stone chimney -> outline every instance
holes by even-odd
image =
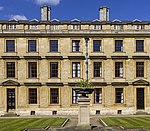
[[[101,6],[103,7],[100,7],[99,12],[100,17],[100,21],[109,21],[109,8],[105,6]]]
[[[51,8],[48,6],[45,5],[41,7],[41,20],[44,21],[49,21],[50,19],[50,14]]]

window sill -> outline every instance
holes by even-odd
[[[71,53],[82,53],[84,52],[76,51],[72,52],[74,51],[70,52]]]
[[[102,77],[94,77],[91,79],[105,79]]]
[[[7,77],[4,79],[19,79],[16,77]]]
[[[102,51],[93,51],[90,53],[105,53]]]
[[[25,52],[28,53],[40,53],[38,52]]]
[[[146,53],[148,52],[142,51],[136,51],[133,53]]]
[[[102,105],[102,103],[93,103],[93,105],[97,106],[95,105],[99,106],[97,105]]]
[[[125,77],[115,77],[112,79],[125,79]]]
[[[78,103],[74,103],[74,105],[72,102],[71,106],[78,106]]]
[[[16,52],[3,52],[6,53],[18,53]]]
[[[116,106],[126,106],[126,104],[124,103],[116,103],[112,105]]]
[[[54,51],[50,51],[47,53],[60,53],[62,52]]]
[[[113,53],[125,53],[127,52],[121,51],[113,51]]]
[[[40,106],[40,104],[27,104],[30,106]]]
[[[60,79],[60,77],[49,77],[49,79]]]
[[[39,79],[36,77],[29,77],[31,78],[26,78],[29,79]]]
[[[62,106],[59,104],[49,104],[49,106]]]
[[[70,77],[70,79],[81,79],[81,77]]]

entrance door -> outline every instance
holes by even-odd
[[[9,109],[15,109],[15,89],[7,89],[7,111],[9,111]]]
[[[137,93],[136,91],[137,97],[137,109],[144,109],[144,88],[137,88]]]

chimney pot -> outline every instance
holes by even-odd
[[[103,6],[99,8],[100,21],[109,21],[109,8],[107,6]]]
[[[51,8],[49,6],[45,5],[43,6],[41,6],[41,20],[44,21],[49,21],[50,19],[50,14]]]

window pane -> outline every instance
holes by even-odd
[[[29,62],[28,65],[28,77],[31,78],[37,78],[37,63],[35,62]]]
[[[80,62],[73,62],[72,65],[72,75],[73,79],[75,77],[80,77]]]
[[[58,52],[58,40],[50,40],[50,52]]]
[[[136,40],[136,52],[144,52],[144,40]]]
[[[115,77],[123,77],[123,62],[115,62]]]
[[[94,103],[98,103],[101,104],[102,102],[102,88],[97,88],[95,89],[94,90]]]
[[[51,88],[50,91],[50,104],[58,104],[59,102],[59,89],[57,88]]]
[[[15,40],[6,40],[6,52],[15,52]]]
[[[116,88],[115,91],[116,99],[116,103],[123,103],[124,102],[123,98],[124,100],[123,95],[123,88]]]
[[[36,52],[36,40],[28,40],[28,52]]]
[[[94,62],[94,77],[102,77],[102,63],[100,62]]]
[[[15,62],[7,62],[7,78],[12,77],[14,78],[15,76]]]
[[[58,77],[58,62],[50,62],[50,77]]]
[[[144,62],[136,62],[136,77],[144,77]]]
[[[77,104],[78,102],[78,101],[80,94],[77,94],[73,88],[72,91],[72,102],[73,104]]]
[[[101,40],[93,40],[93,52],[100,52],[101,50]]]
[[[80,41],[78,40],[73,40],[72,43],[72,52],[79,52],[80,50]]]
[[[37,104],[37,89],[35,88],[30,88],[29,91],[29,104]]]
[[[115,40],[115,52],[123,52],[123,40]]]

